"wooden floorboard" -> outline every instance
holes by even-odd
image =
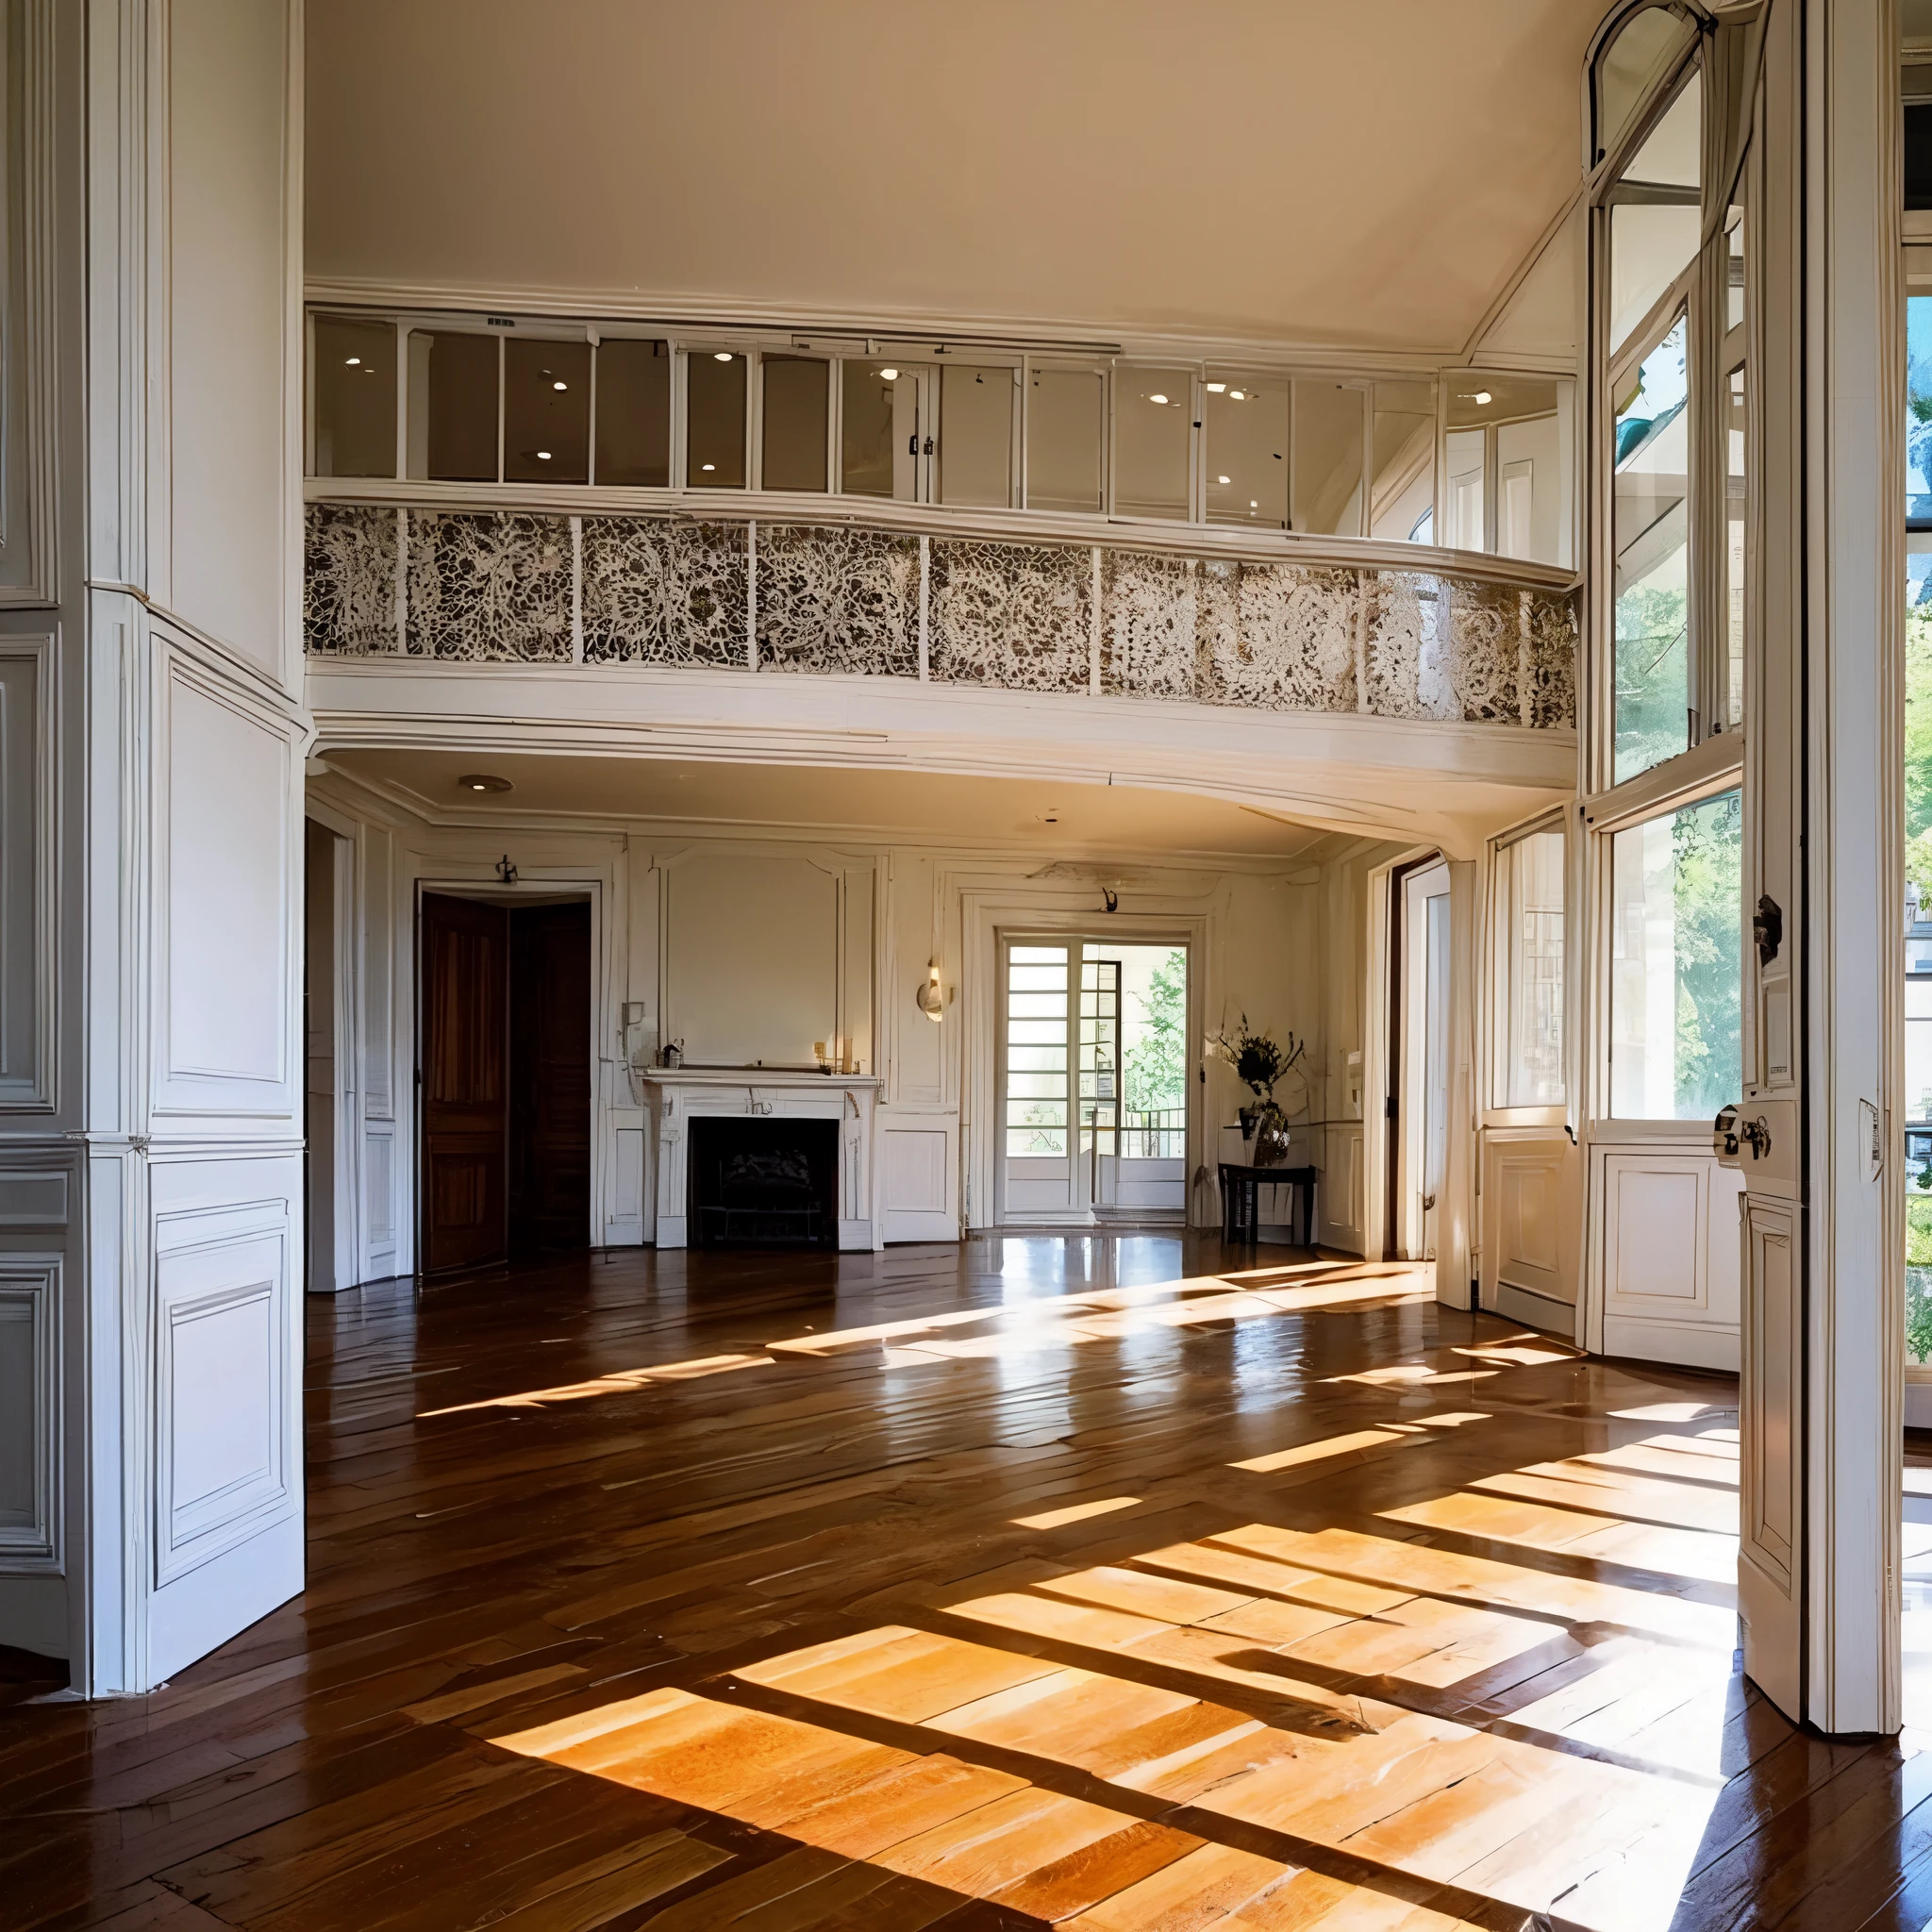
[[[1726,1378],[1591,1360],[1493,1317],[1440,1310],[1424,1272],[1172,1237],[1032,1237],[852,1257],[599,1254],[311,1301],[308,1323],[308,1589],[151,1697],[90,1706],[58,1699],[58,1666],[0,1653],[0,1925],[287,1932],[736,1928],[1066,1927],[1081,1932],[1576,1926],[1617,1932],[1922,1927],[1932,1911],[1932,1761],[1905,1741],[1841,1746],[1796,1731],[1739,1676],[1735,1648],[1736,1391]]]

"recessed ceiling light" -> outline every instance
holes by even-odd
[[[898,380],[900,373],[896,368],[883,368],[878,373],[879,378],[884,381],[891,382]]]
[[[1245,399],[1245,391],[1239,390],[1232,390],[1228,391],[1230,400],[1239,401]]]
[[[458,789],[480,793],[508,792],[513,790],[512,781],[500,775],[485,774],[470,774],[459,776],[457,782]]]
[[[540,451],[536,452],[537,460],[551,460],[551,453],[547,451]]]
[[[1217,483],[1224,486],[1230,484],[1231,478],[1225,475],[1221,475],[1217,476]]]
[[[553,390],[559,391],[563,391],[567,390],[568,386],[566,382],[562,380],[557,380],[553,382]]]
[[[1227,384],[1219,382],[1209,382],[1205,386],[1208,391],[1214,393],[1223,393],[1226,391]]]
[[[730,352],[714,352],[714,359],[723,362],[728,362],[734,358]]]
[[[1257,501],[1251,499],[1250,506],[1251,510],[1255,510],[1258,508]]]
[[[360,357],[352,357],[346,358],[346,366],[359,366],[361,361]]]
[[[1491,391],[1484,390],[1474,392],[1473,399],[1478,406],[1486,406],[1493,400]]]
[[[705,463],[700,466],[703,472],[711,472],[715,470],[715,465],[712,463]]]
[[[1147,398],[1154,404],[1163,406],[1167,404],[1169,399],[1164,393],[1155,392]]]

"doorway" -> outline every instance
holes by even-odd
[[[425,892],[422,899],[422,1268],[426,1274],[489,1264],[522,1255],[586,1248],[591,1239],[591,928],[590,901],[581,895],[534,900]]]
[[[1129,943],[1058,935],[1050,937],[1003,936],[1001,947],[1000,1108],[1000,1219],[1006,1223],[1086,1224],[1097,1220],[1180,1220],[1186,1208],[1188,949],[1184,943]]]
[[[1450,871],[1440,857],[1398,876],[1396,978],[1392,1002],[1396,1044],[1391,1124],[1392,1253],[1401,1259],[1434,1260],[1448,1147],[1451,939]]]
[[[305,819],[303,1029],[304,1050],[304,1139],[305,1287],[310,1293],[331,1293],[353,1285],[359,1276],[353,1217],[354,1188],[349,1185],[356,1096],[342,1076],[351,1056],[348,996],[351,974],[342,913],[349,902],[349,842],[314,819]]]

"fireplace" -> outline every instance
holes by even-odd
[[[690,1239],[698,1247],[796,1247],[838,1249],[839,1124],[831,1119],[693,1115],[689,1118]]]

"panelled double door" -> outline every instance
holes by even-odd
[[[1123,944],[1087,937],[1004,938],[998,1072],[1002,1135],[999,1217],[1004,1223],[1079,1224],[1101,1219],[1181,1219],[1186,1206],[1187,1101],[1187,950],[1180,944]]]

